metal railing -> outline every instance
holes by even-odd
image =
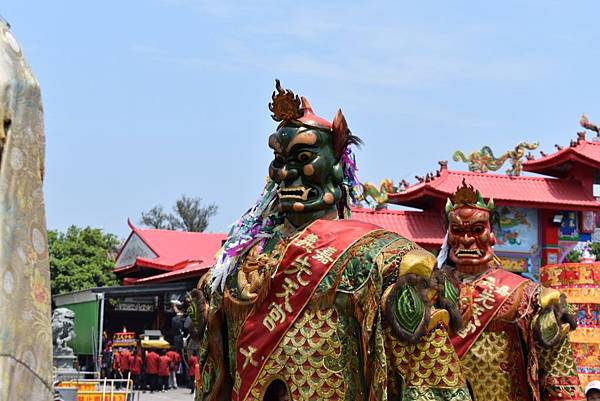
[[[100,372],[90,371],[80,371],[69,369],[59,369],[55,368],[53,371],[53,376],[54,382],[58,381],[75,380],[85,379],[86,377],[97,380],[100,379]]]
[[[77,388],[77,399],[82,401],[91,400],[96,400],[98,395],[101,395],[101,401],[134,401],[135,395],[132,382],[130,372],[125,379],[110,379],[106,378],[86,379],[79,377],[74,377],[69,380],[61,379],[57,377],[56,388]],[[83,375],[96,372],[77,372]],[[69,372],[72,374],[75,372]]]

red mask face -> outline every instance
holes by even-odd
[[[459,271],[472,272],[485,270],[493,256],[493,245],[497,242],[491,228],[490,217],[490,213],[485,210],[469,206],[463,206],[453,210],[449,214],[449,223],[448,242],[450,249],[449,255]]]

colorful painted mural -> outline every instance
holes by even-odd
[[[500,256],[499,258],[501,266],[506,270],[519,273],[527,272],[529,269],[530,262],[528,257],[512,257]]]
[[[567,211],[562,213],[563,219],[560,225],[559,232],[559,240],[564,241],[579,241],[578,220],[578,213],[574,211]]]
[[[538,215],[536,209],[516,208],[503,206],[498,208],[499,216],[499,224],[500,228],[497,231],[497,242],[494,248],[496,252],[517,253],[525,253],[530,254],[534,252],[538,249]]]

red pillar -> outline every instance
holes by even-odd
[[[552,210],[540,210],[540,220],[542,236],[541,240],[542,250],[542,260],[541,262],[542,266],[548,264],[554,264],[559,262],[560,248],[559,250],[558,242],[559,226],[553,223],[553,217],[559,212]]]

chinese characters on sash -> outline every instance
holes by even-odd
[[[496,278],[492,276],[489,276],[484,278],[481,282],[477,284],[477,289],[479,290],[473,300],[472,306],[472,314],[471,318],[461,330],[457,334],[462,338],[475,333],[482,325],[481,320],[482,315],[490,313],[496,309],[498,303],[503,301],[511,292],[511,288],[506,285],[497,286]]]
[[[294,296],[299,288],[309,285],[312,274],[312,270],[310,258],[325,264],[333,262],[333,256],[337,250],[335,247],[331,246],[321,249],[315,250],[316,244],[320,237],[313,233],[309,233],[303,238],[295,242],[295,245],[301,248],[305,251],[304,255],[298,256],[283,273],[285,277],[280,291],[275,292],[275,301],[270,303],[268,313],[263,319],[262,324],[271,332],[277,328],[277,325],[285,323],[288,314],[294,312],[290,302],[290,298]]]

